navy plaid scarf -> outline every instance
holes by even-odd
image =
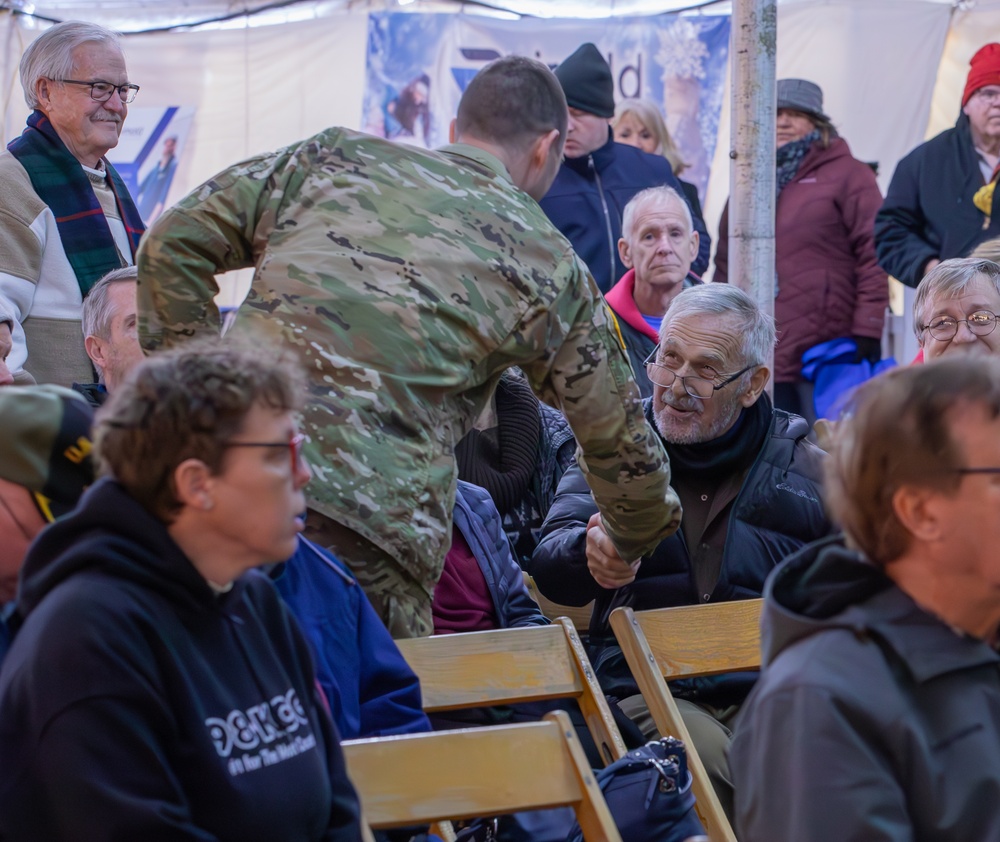
[[[820,134],[817,129],[798,140],[790,142],[779,148],[776,153],[776,196],[780,194],[784,187],[788,185],[795,176],[804,158],[814,143],[820,139]]]
[[[93,186],[78,160],[70,153],[44,114],[36,109],[27,119],[27,126],[22,135],[9,143],[7,148],[26,170],[37,195],[53,212],[64,251],[76,276],[82,294],[86,295],[97,280],[106,273],[122,266],[121,257]],[[116,202],[127,233],[133,260],[145,227],[123,181],[111,165],[105,160],[105,166]]]

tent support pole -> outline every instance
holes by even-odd
[[[774,238],[775,224],[775,107],[776,0],[733,0],[731,58],[732,75],[731,194],[729,213],[729,280],[752,296],[758,303],[762,311],[773,316],[776,278]],[[761,361],[773,372],[773,352],[770,359]]]

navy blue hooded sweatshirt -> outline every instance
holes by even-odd
[[[360,839],[359,812],[333,726],[320,703],[307,644],[268,580],[256,572],[240,577],[227,593],[215,594],[157,520],[113,481],[104,479],[90,489],[75,512],[44,530],[25,561],[14,624],[18,627],[0,677],[0,839],[57,842],[238,840],[244,842],[354,842]]]

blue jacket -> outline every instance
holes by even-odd
[[[330,705],[332,716],[343,739],[430,731],[430,724],[423,711],[419,683],[357,582],[342,564],[326,551],[300,537],[297,551],[287,562],[271,571],[276,587],[303,629],[313,648],[317,677]]]
[[[276,587],[302,627],[314,650],[317,678],[329,702],[333,719],[344,739],[430,731],[430,724],[423,711],[418,681],[353,576],[332,555],[301,537],[295,555],[272,572]],[[459,481],[453,518],[475,555],[489,587],[501,628],[548,623],[526,590],[520,569],[514,560],[496,508],[485,489]]]
[[[2,663],[10,645],[10,632],[7,623],[7,621],[15,606],[14,601],[3,606],[0,610],[0,663]]]
[[[973,205],[973,196],[985,184],[973,143],[968,117],[962,114],[954,127],[917,147],[899,162],[891,180],[883,205],[876,217],[874,233],[877,257],[882,268],[908,286],[918,287],[926,262],[932,258],[945,259],[967,256],[979,243],[1000,235],[1000,190],[994,194],[991,218],[984,229],[985,214]]]
[[[489,587],[500,628],[548,624],[548,620],[528,594],[521,569],[515,561],[498,512],[488,492],[481,487],[458,480],[453,521],[471,548]]]
[[[605,294],[628,269],[620,261],[617,243],[621,236],[622,218],[625,206],[640,190],[663,185],[672,187],[683,197],[684,192],[666,159],[614,141],[609,128],[609,140],[605,145],[586,156],[564,160],[554,182],[540,204],[551,221],[570,242],[576,252],[588,266],[601,292]],[[701,276],[708,267],[711,240],[703,220],[692,213],[695,228],[700,236],[699,254],[690,269]]]

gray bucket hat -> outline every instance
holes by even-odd
[[[781,79],[776,82],[776,97],[778,110],[782,108],[796,110],[829,122],[830,118],[823,112],[823,96],[822,89],[811,81],[800,79]]]

